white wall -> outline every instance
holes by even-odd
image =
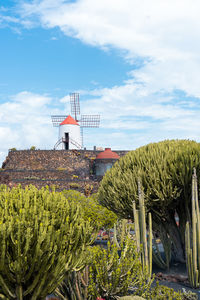
[[[74,149],[79,149],[82,147],[82,143],[80,127],[79,125],[64,124],[66,125],[60,125],[59,128],[59,141],[61,138],[65,138],[65,133],[68,133],[69,135],[69,150]],[[65,143],[63,143],[59,145],[57,149],[65,149],[64,144]],[[73,142],[74,141],[78,144],[73,144]]]

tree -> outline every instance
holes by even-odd
[[[194,141],[184,140],[167,140],[162,142],[149,144],[130,152],[119,160],[105,175],[101,183],[98,194],[100,203],[120,216],[124,218],[133,218],[133,209],[132,207],[133,201],[138,202],[138,191],[137,184],[139,178],[144,190],[145,200],[145,205],[148,211],[152,213],[153,229],[161,234],[163,232],[171,237],[174,249],[174,254],[179,261],[184,261],[184,236],[186,221],[191,219],[191,188],[192,168],[196,167],[198,176],[200,171],[200,144]],[[179,218],[179,226],[177,223],[175,217],[176,212]]]
[[[61,193],[49,192],[48,187],[38,190],[33,186],[28,187],[24,190],[20,187],[10,189],[5,186],[0,186],[0,239],[1,243],[0,252],[0,293],[7,297],[8,299],[29,300],[43,299],[54,290],[63,279],[66,271],[75,270],[85,252],[86,246],[90,244],[93,230],[89,222],[84,221],[82,211],[79,205],[69,202]]]

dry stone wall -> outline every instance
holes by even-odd
[[[92,189],[93,192],[97,191],[100,178],[97,178],[93,173],[95,159],[97,154],[102,151],[82,150],[21,150],[17,151],[9,151],[8,155],[5,160],[0,171],[0,183],[4,183],[12,186],[18,184],[25,186],[29,184],[32,184],[40,188],[47,185],[55,185],[59,190],[66,189],[75,189],[87,193],[88,189]],[[124,155],[128,152],[126,151],[116,151],[120,157]]]

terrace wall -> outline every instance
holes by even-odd
[[[4,183],[12,186],[20,183],[23,187],[29,184],[32,184],[40,188],[47,185],[55,185],[59,190],[66,189],[75,189],[84,192],[91,188],[93,192],[97,191],[100,179],[93,174],[93,163],[97,154],[102,151],[84,150],[17,150],[15,151],[9,151],[8,155],[5,160],[0,171],[0,183]],[[116,151],[120,157],[124,155],[129,151]]]

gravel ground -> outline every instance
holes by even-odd
[[[161,278],[161,280],[159,280],[159,284],[162,285],[172,288],[176,291],[183,291],[184,288],[187,291],[191,291],[197,294],[198,295],[198,299],[200,300],[200,289],[195,289],[191,288],[188,281],[186,280],[182,282],[173,282],[173,279],[177,277],[178,279],[181,278],[187,278],[186,264],[176,263],[175,263],[170,266],[170,270],[169,271],[165,270],[163,270],[154,265],[153,266],[153,274],[154,272],[157,276],[156,277]],[[165,277],[170,279],[163,280],[162,281],[162,277]],[[159,276],[159,275],[163,274],[163,276]],[[170,277],[171,275],[171,279]]]

